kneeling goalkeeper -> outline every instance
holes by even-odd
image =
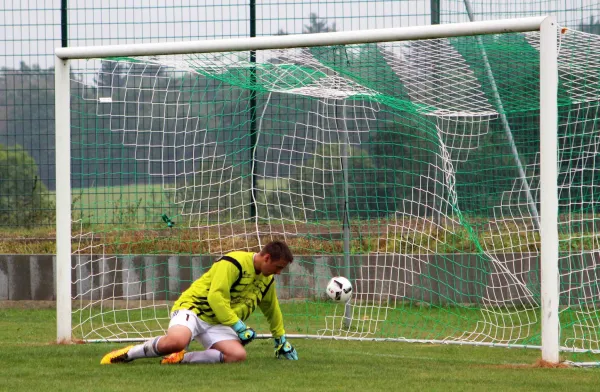
[[[270,323],[270,329],[275,342],[275,357],[298,360],[297,352],[286,339],[283,324],[283,319],[276,294],[274,275],[279,274],[294,258],[288,246],[279,240],[268,243],[259,253],[236,251],[223,256],[204,274],[183,292],[172,308],[170,324],[166,335],[149,340],[144,343],[119,349],[106,354],[101,360],[101,364],[109,364],[132,361],[133,359],[166,356],[162,359],[161,364],[182,363],[222,363],[243,361],[247,358],[244,346],[252,341],[256,335],[255,331],[244,323],[258,305]],[[205,351],[191,352],[184,351],[193,338],[205,346]]]

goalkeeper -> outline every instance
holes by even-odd
[[[279,240],[268,243],[259,253],[237,251],[226,254],[213,264],[211,268],[183,292],[172,308],[170,324],[165,336],[157,337],[140,344],[119,349],[106,354],[101,360],[101,364],[129,362],[135,359],[165,356],[162,360],[161,364],[184,363],[224,363],[245,361],[247,353],[244,347],[256,337],[255,331],[244,323],[256,308],[260,307],[270,324],[270,329],[275,342],[275,357],[298,360],[297,352],[286,339],[282,315],[276,294],[274,275],[279,274],[294,258],[288,246]],[[186,348],[193,338],[204,346],[205,350],[196,352],[184,352]]]

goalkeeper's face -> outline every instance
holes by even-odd
[[[261,273],[265,276],[269,276],[275,274],[277,275],[281,273],[283,269],[287,266],[288,262],[285,260],[274,260],[269,257],[262,263],[261,269]]]

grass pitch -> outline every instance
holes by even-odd
[[[103,354],[124,344],[104,344],[54,345],[56,318],[54,309],[0,309],[0,341],[2,348],[0,359],[0,390],[89,391],[181,391],[190,389],[204,391],[410,391],[597,391],[600,384],[600,369],[565,368],[561,369],[536,368],[532,366],[539,357],[539,352],[532,350],[440,345],[295,339],[293,343],[297,348],[300,358],[299,362],[278,361],[273,358],[271,341],[255,341],[248,348],[248,361],[242,364],[161,366],[158,359],[139,360],[129,364],[101,366],[99,362]]]

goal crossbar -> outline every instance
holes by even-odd
[[[546,17],[530,17],[516,19],[421,26],[322,33],[304,34],[263,37],[242,38],[142,44],[132,44],[56,48],[55,53],[57,58],[61,60],[127,56],[147,56],[179,54],[246,51],[255,50],[284,49],[303,47],[308,47],[342,45],[433,39],[438,38],[519,32],[539,31]]]

